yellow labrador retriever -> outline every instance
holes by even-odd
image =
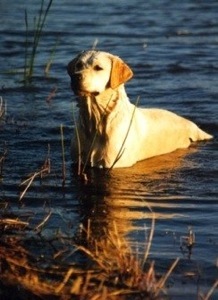
[[[82,52],[68,64],[68,73],[71,78],[71,86],[74,93],[78,96],[79,118],[77,126],[79,139],[79,144],[75,140],[72,144],[72,156],[74,160],[79,154],[83,162],[88,162],[88,164],[94,167],[106,168],[119,167],[130,167],[138,161],[146,159],[151,157],[168,153],[180,148],[187,148],[192,141],[211,139],[212,136],[203,131],[192,122],[169,111],[160,109],[147,109],[139,108],[130,103],[125,91],[124,83],[132,77],[133,73],[129,66],[118,57],[106,52],[93,50]]]

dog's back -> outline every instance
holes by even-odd
[[[80,118],[78,129],[79,135],[80,158],[85,162],[89,162],[92,166],[109,168],[114,167],[127,167],[131,166],[137,162],[151,157],[168,153],[180,148],[185,148],[189,147],[190,143],[195,141],[211,139],[212,136],[203,131],[194,123],[169,111],[160,109],[147,109],[137,108],[130,103],[124,88],[124,83],[130,79],[133,74],[130,68],[118,57],[108,53],[93,50],[84,52],[71,61],[68,66],[68,72],[71,78],[71,86],[75,94],[79,96]]]

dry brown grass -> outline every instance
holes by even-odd
[[[53,247],[53,251],[50,251],[51,245],[51,240],[46,240],[41,233],[52,213],[50,213],[32,229],[27,217],[19,217],[12,214],[3,215],[0,219],[0,299],[4,300],[8,299],[12,300],[35,299],[57,299],[114,300],[165,299],[165,290],[166,282],[178,262],[178,258],[163,276],[156,276],[154,262],[149,263],[147,259],[147,248],[151,246],[149,240],[145,250],[145,255],[140,255],[133,252],[127,239],[119,234],[116,223],[109,229],[101,239],[95,239],[91,229],[91,224],[89,223],[86,229],[82,229],[82,239],[76,244],[72,238],[59,235],[53,237],[57,247]],[[218,285],[218,281],[216,281],[206,295],[199,294],[199,299],[204,300],[209,300]],[[74,254],[78,254],[83,256],[86,260],[87,264],[82,265],[69,260]],[[40,254],[40,247],[47,251],[46,256]],[[154,229],[155,228],[151,228],[151,233]]]
[[[58,241],[60,249],[47,258],[46,262],[32,253],[28,246],[29,244],[29,232],[31,231],[31,239],[35,235],[34,239],[40,243],[40,235],[37,228],[39,225],[34,228],[30,228],[28,221],[8,217],[1,220],[0,225],[1,234],[0,245],[0,262],[1,266],[0,281],[0,291],[2,290],[3,299],[7,299],[7,295],[8,287],[10,287],[10,299],[45,299],[89,299],[93,300],[102,299],[162,299],[160,295],[165,282],[169,274],[159,279],[156,276],[153,261],[149,266],[145,272],[144,267],[144,259],[140,259],[132,251],[127,240],[118,233],[116,223],[110,231],[105,232],[105,237],[99,240],[94,239],[90,227],[82,232],[85,234],[86,246],[79,245],[75,245],[72,240],[68,242],[68,251],[66,251],[66,244],[59,235]],[[73,253],[77,252],[88,258],[89,264],[89,268],[84,270],[80,267],[64,262],[70,252]],[[39,224],[45,224],[50,215],[43,220]],[[27,230],[28,235],[24,236]],[[175,267],[175,263],[171,269]]]
[[[41,178],[46,175],[49,174],[50,174],[51,169],[50,154],[50,145],[48,145],[48,153],[46,158],[43,164],[40,169],[41,170],[35,171],[37,172],[31,173],[28,177],[28,178],[21,182],[20,186],[24,186],[25,187],[21,193],[19,199],[19,201],[23,201],[22,200],[26,194],[28,190],[32,184],[34,180],[38,177]]]

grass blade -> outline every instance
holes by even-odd
[[[109,170],[110,171],[121,157],[123,153],[125,150],[124,146],[128,136],[133,120],[133,119],[135,112],[136,108],[137,108],[140,97],[138,97],[136,101],[136,102],[131,118],[126,134],[121,146],[119,151],[115,159],[113,164],[112,165]]]
[[[28,31],[29,33],[28,18],[27,11],[25,8],[25,26],[26,30],[25,41],[25,56],[24,71],[24,82],[26,82],[28,70],[27,65],[28,67],[28,61],[27,63],[28,59]]]
[[[28,71],[27,70],[27,57],[28,43],[27,45],[28,38],[27,40],[29,30],[28,23],[27,13],[25,10],[25,14],[26,34],[26,43],[25,48],[26,46],[25,57],[25,66],[24,77],[25,75],[24,81],[26,82],[30,80],[32,78],[34,69],[36,53],[37,53],[37,49],[41,38],[46,19],[53,1],[54,0],[50,0],[44,12],[44,9],[43,11],[44,5],[44,0],[42,0],[38,16],[39,17],[34,19],[34,34],[33,38],[32,49],[29,62]]]
[[[207,295],[202,299],[205,300],[209,300],[214,291],[218,286],[218,281],[217,279],[211,288],[208,292]]]
[[[78,157],[78,173],[76,174],[81,175],[81,166],[82,162],[81,151],[81,144],[80,139],[79,132],[75,116],[74,109],[73,107],[73,118],[75,129],[76,137],[77,141]]]
[[[66,185],[65,184],[66,176],[66,169],[65,154],[64,138],[63,127],[63,126],[61,123],[60,130],[61,134],[61,138],[62,154],[62,186]]]

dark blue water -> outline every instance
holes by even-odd
[[[218,158],[217,150],[218,110],[218,5],[217,1],[124,1],[72,1],[68,0],[54,1],[48,16],[36,58],[33,80],[29,86],[24,87],[23,76],[25,49],[25,23],[24,12],[27,8],[30,29],[39,9],[40,1],[22,1],[0,0],[0,94],[7,104],[7,112],[0,125],[0,149],[2,154],[6,148],[7,154],[3,167],[0,189],[0,200],[1,208],[7,206],[13,213],[21,216],[29,213],[32,224],[38,224],[51,209],[52,213],[45,231],[48,236],[59,228],[71,236],[76,236],[79,228],[90,220],[98,238],[116,221],[120,233],[129,236],[134,249],[143,251],[151,223],[152,215],[149,208],[155,213],[156,221],[155,232],[149,258],[155,259],[158,270],[164,273],[175,258],[181,258],[168,292],[175,299],[197,299],[198,289],[205,292],[210,288],[217,277],[218,241],[218,197],[217,180]],[[65,65],[80,51],[92,48],[93,44],[98,49],[118,55],[130,65],[136,76],[125,86],[132,103],[140,96],[140,105],[146,107],[158,107],[171,110],[196,122],[201,128],[215,136],[214,140],[194,145],[189,149],[142,162],[129,169],[114,170],[109,174],[90,171],[88,184],[81,184],[71,167],[70,154],[70,140],[73,128],[73,110],[74,102]],[[39,171],[48,155],[51,161],[51,173],[41,180],[36,178],[20,203],[18,198],[23,189],[20,183],[32,173]],[[180,239],[187,235],[190,227],[195,232],[196,242],[190,259],[180,251]],[[64,128],[65,151],[67,172],[65,185],[62,189],[62,154],[60,128],[61,123]],[[49,75],[45,77],[44,70],[54,48],[55,50]],[[48,101],[48,97],[55,88],[55,95]],[[186,276],[187,272],[193,272],[195,276]],[[215,292],[211,299],[218,297]]]

